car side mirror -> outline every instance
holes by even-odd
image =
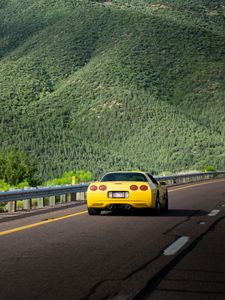
[[[166,185],[166,182],[164,181],[160,181],[160,185]]]

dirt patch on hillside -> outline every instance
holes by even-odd
[[[162,9],[169,9],[170,7],[171,6],[164,4],[159,4],[161,3],[152,5],[150,6],[154,9],[164,10]]]

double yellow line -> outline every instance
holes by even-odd
[[[87,212],[87,210],[86,210],[63,216],[47,220],[38,222],[31,224],[3,231],[0,231],[0,236],[2,236],[17,232],[32,228],[33,228],[50,223],[56,222],[62,220],[88,213]],[[218,181],[201,182],[203,183],[193,184],[189,185],[172,189],[168,190],[168,192],[173,192],[181,190],[186,189],[197,186],[206,185],[220,182],[225,180],[216,180]]]

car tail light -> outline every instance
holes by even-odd
[[[90,187],[91,192],[92,191],[95,191],[99,188],[97,186],[93,185]]]
[[[103,185],[99,186],[99,188],[101,191],[105,191],[107,188],[107,186],[106,185]]]
[[[140,190],[144,191],[148,190],[148,186],[144,185],[141,185],[140,188]]]
[[[130,189],[134,191],[138,189],[138,186],[134,185],[132,185],[131,184]]]

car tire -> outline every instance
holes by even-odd
[[[164,206],[163,209],[164,212],[167,212],[169,208],[168,197],[168,191],[166,191],[165,198],[166,196],[166,201]]]
[[[155,215],[160,215],[161,211],[161,207],[159,199],[159,195],[157,193],[156,200],[156,205],[154,211]]]
[[[101,214],[101,210],[92,208],[88,208],[88,211],[89,215],[100,215]]]

